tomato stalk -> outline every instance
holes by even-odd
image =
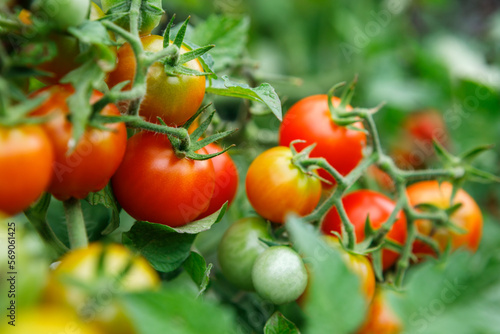
[[[69,239],[71,249],[84,248],[88,247],[88,238],[83,214],[81,206],[80,200],[75,198],[71,198],[63,202],[67,223],[67,227],[68,231]]]
[[[369,252],[383,247],[392,249],[391,241],[386,238],[391,229],[398,219],[398,215],[401,210],[405,213],[408,234],[407,239],[402,248],[398,247],[400,254],[396,267],[396,285],[401,286],[412,256],[413,243],[417,239],[425,243],[440,257],[441,251],[436,241],[418,232],[416,225],[416,220],[428,220],[439,226],[449,225],[449,217],[452,212],[441,210],[434,212],[426,212],[420,211],[413,207],[409,201],[406,189],[408,182],[419,180],[447,179],[458,184],[468,175],[487,180],[498,180],[493,176],[477,170],[468,164],[471,156],[477,156],[476,152],[483,152],[481,148],[474,150],[459,157],[454,157],[437,144],[435,144],[436,149],[448,164],[444,168],[423,170],[403,170],[396,166],[391,157],[384,153],[376,125],[373,116],[380,106],[372,109],[355,108],[351,110],[345,110],[352,96],[355,84],[350,85],[343,93],[340,105],[335,108],[332,102],[334,90],[342,85],[334,86],[328,96],[328,103],[333,121],[339,125],[360,131],[366,131],[370,139],[368,143],[369,153],[350,173],[344,176],[327,162],[324,158],[311,158],[301,159],[298,163],[305,169],[322,168],[332,176],[336,183],[336,187],[328,197],[310,215],[300,218],[304,222],[320,222],[327,213],[335,206],[340,217],[347,241],[344,245],[349,250],[354,250],[356,245],[354,227],[346,213],[342,200],[344,194],[366,171],[371,165],[375,165],[388,174],[395,183],[397,200],[394,210],[386,221],[371,236],[371,240],[365,248],[356,251]],[[357,128],[353,124],[363,122],[365,129]]]
[[[48,223],[46,217],[46,213],[51,200],[51,194],[45,193],[39,200],[36,204],[30,207],[23,212],[33,226],[44,242],[55,251],[57,256],[60,256],[67,252],[68,248],[60,241]]]

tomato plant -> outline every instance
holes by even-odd
[[[14,127],[6,127],[0,126],[0,176],[2,187],[0,187],[0,211],[10,215],[13,215],[25,209],[41,195],[46,189],[50,181],[53,159],[53,150],[50,142],[46,135],[39,126],[31,125],[23,125]],[[36,164],[32,163],[34,161],[38,162]]]
[[[44,299],[46,303],[68,307],[78,313],[80,317],[102,329],[106,333],[135,333],[133,326],[128,319],[121,305],[112,298],[122,292],[133,292],[157,289],[160,281],[156,272],[144,258],[135,255],[122,245],[94,243],[87,248],[75,250],[65,255],[50,276],[49,281],[44,292]]]
[[[294,212],[300,215],[305,215],[313,211],[319,201],[321,194],[321,185],[319,180],[312,175],[305,172],[292,163],[293,155],[289,147],[278,146],[270,149],[264,152],[253,161],[248,170],[246,178],[246,192],[249,200],[255,210],[263,217],[277,223],[283,223],[287,213]]]
[[[58,199],[65,200],[73,197],[81,199],[86,197],[89,192],[95,192],[104,188],[118,167],[124,155],[126,144],[126,129],[124,123],[115,123],[107,125],[107,130],[88,127],[80,140],[72,151],[68,154],[69,146],[72,136],[72,123],[68,120],[69,108],[66,101],[75,91],[70,85],[57,85],[44,88],[34,93],[34,97],[47,92],[50,96],[45,102],[33,111],[32,116],[49,116],[49,120],[42,126],[51,140],[55,154],[55,158],[49,191]],[[119,115],[118,108],[112,104],[108,104],[101,112],[102,115]],[[94,91],[89,103],[95,103],[104,95],[100,92]],[[96,164],[97,160],[101,164]]]
[[[255,261],[259,254],[268,248],[260,239],[270,239],[268,228],[268,224],[261,218],[255,217],[251,217],[241,219],[233,223],[226,231],[218,247],[218,260],[222,271],[225,277],[232,283],[238,287],[245,290],[253,290],[252,275],[252,269]]]
[[[209,206],[198,218],[202,218],[214,213],[221,208],[226,201],[230,205],[236,194],[238,187],[238,172],[236,166],[227,152],[215,157],[210,160],[213,163],[215,175],[215,185],[212,197]],[[205,147],[207,154],[211,154],[223,151],[218,145],[212,143]]]
[[[451,223],[464,231],[454,231],[450,228],[442,227],[434,227],[430,221],[426,220],[418,220],[416,224],[418,231],[424,235],[432,237],[438,244],[440,248],[443,252],[449,241],[453,250],[463,247],[471,251],[475,252],[479,245],[482,233],[483,223],[483,219],[481,211],[472,197],[465,191],[461,189],[458,191],[451,203],[452,185],[446,182],[440,184],[436,181],[422,181],[411,185],[407,188],[407,192],[410,203],[415,206],[426,203],[431,204],[442,209],[446,209],[453,205],[460,203],[461,205],[450,217]],[[414,242],[414,252],[420,254],[435,254],[430,247],[419,241]]]
[[[157,134],[149,132],[140,132],[129,139],[124,159],[112,179],[113,190],[120,205],[135,219],[173,226],[180,226],[191,222],[209,207],[215,185],[215,178],[213,165],[210,160],[198,161],[177,157],[167,136]]]
[[[156,122],[158,117],[162,118],[168,125],[174,125],[178,126],[184,124],[199,108],[203,100],[205,92],[205,76],[188,76],[184,75],[176,76],[170,76],[165,73],[164,65],[160,63],[155,63],[149,69],[147,77],[147,89],[145,97],[140,106],[139,113],[149,121]],[[128,43],[119,48],[117,53],[118,61],[115,70],[111,72],[107,80],[108,85],[112,87],[121,82],[126,81],[131,81],[124,89],[130,89],[136,70],[136,60],[131,47]],[[163,50],[163,39],[161,36],[151,35],[140,38],[145,51],[152,52],[157,52]],[[203,68],[198,60],[194,59],[185,64],[188,68],[202,72]],[[184,46],[180,49],[181,54],[187,52],[187,48]]]
[[[264,299],[275,304],[283,304],[294,301],[303,293],[306,288],[308,279],[307,271],[301,258],[295,251],[288,247],[284,246],[274,246],[269,248],[260,254],[255,261],[252,271],[252,279],[256,292]]]
[[[315,95],[304,98],[292,106],[286,114],[280,127],[279,138],[279,144],[283,146],[288,146],[293,140],[304,140],[305,142],[296,144],[298,151],[309,145],[316,143],[316,146],[312,152],[310,157],[324,157],[328,162],[332,166],[336,169],[343,175],[345,175],[358,165],[363,156],[363,149],[366,143],[366,136],[364,132],[354,130],[335,124],[332,118],[328,105],[328,99],[327,95]],[[319,175],[331,182],[335,182],[332,176],[323,170],[319,170]],[[332,102],[334,106],[339,106],[341,100],[333,96]],[[356,123],[355,126],[362,128],[361,124]],[[350,110],[350,105],[345,109]]]
[[[368,190],[359,190],[346,195],[342,200],[347,215],[354,226],[356,237],[359,243],[365,239],[365,225],[368,218],[372,228],[377,229],[387,220],[395,208],[394,202],[382,194]],[[406,241],[406,221],[402,212],[399,212],[397,220],[387,235],[390,240],[401,245]],[[342,234],[341,220],[336,208],[332,208],[325,217],[321,226],[323,233],[329,234],[333,231]],[[383,269],[387,269],[392,266],[398,257],[398,253],[389,249],[384,249],[382,253],[382,263]]]

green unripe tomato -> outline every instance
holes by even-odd
[[[142,0],[141,3],[138,27],[140,36],[144,36],[150,34],[153,29],[159,24],[163,13],[162,6],[162,0]],[[132,0],[101,0],[101,6],[106,15],[124,13],[128,13],[130,9]],[[127,15],[115,21],[116,24],[127,30],[130,28],[130,20],[128,15]]]
[[[245,290],[253,290],[252,275],[252,269],[255,261],[259,254],[265,251],[269,247],[258,239],[270,239],[267,224],[262,218],[253,217],[238,220],[226,231],[219,245],[218,252],[218,258],[221,269],[225,277],[236,286]]]
[[[288,247],[284,246],[276,246],[269,248],[258,256],[254,264],[252,271],[252,279],[256,292],[264,299],[278,305],[294,301],[303,293],[307,285],[308,277],[305,266],[301,258],[295,251]]]
[[[90,9],[90,0],[35,0],[32,6],[32,11],[34,15],[43,19],[52,24],[57,28],[61,30],[65,30],[70,27],[80,25],[88,18]]]

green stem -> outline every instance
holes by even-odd
[[[371,135],[371,138],[374,152],[379,154],[383,153],[377,128],[373,118],[371,114],[369,113],[365,113],[364,117],[367,130]]]
[[[69,239],[71,249],[84,248],[88,247],[88,240],[86,228],[82,210],[80,200],[75,198],[71,198],[63,202],[65,212],[66,216]]]
[[[139,33],[139,26],[138,28],[139,21],[140,9],[142,1],[140,0],[132,0],[131,9],[130,7],[129,13],[130,27],[130,31],[132,35],[137,36]]]
[[[145,121],[139,117],[137,118],[126,122],[127,126],[134,128],[138,128],[173,136],[180,139],[181,143],[180,148],[186,148],[190,146],[190,137],[187,129],[183,128],[178,128],[152,123]]]
[[[57,256],[61,256],[69,250],[57,237],[48,223],[46,217],[46,212],[51,199],[50,194],[44,194],[36,205],[25,210],[24,214],[28,219],[40,236],[43,241],[50,247],[55,251]]]

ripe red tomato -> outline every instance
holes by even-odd
[[[192,116],[196,113],[203,100],[205,92],[205,82],[206,80],[204,76],[169,76],[165,74],[163,65],[159,62],[152,65],[149,69],[147,80],[147,89],[145,97],[141,104],[139,113],[148,120],[153,122],[157,122],[157,117],[161,117],[168,125],[182,125]],[[128,80],[133,83],[136,70],[136,62],[134,54],[129,44],[126,44],[119,48],[117,56],[118,60],[115,70],[111,72],[107,80],[108,85],[112,87],[119,83]],[[161,36],[152,35],[141,38],[142,43],[145,50],[151,52],[157,52],[163,49],[163,39]],[[183,65],[193,70],[204,71],[199,61],[195,59]],[[184,45],[181,49],[181,54],[189,50]],[[123,89],[130,89],[131,85],[130,83]]]
[[[390,307],[390,306],[382,290],[378,289],[368,311],[365,321],[362,326],[358,331],[357,334],[398,334],[402,332],[402,325],[400,320]]]
[[[363,149],[366,143],[366,136],[364,132],[352,130],[336,125],[331,118],[330,112],[328,108],[328,99],[327,95],[315,95],[304,98],[292,106],[285,115],[280,128],[279,139],[279,144],[283,146],[289,146],[292,141],[298,139],[307,141],[304,143],[295,144],[298,151],[316,142],[317,145],[311,153],[311,157],[323,157],[339,172],[343,175],[347,174],[358,165],[362,158],[363,154]],[[334,179],[324,170],[319,170],[319,175],[334,183]],[[340,99],[334,96],[332,100],[335,107],[340,104]],[[354,126],[361,128],[361,123],[356,123]]]
[[[14,215],[25,209],[41,195],[48,187],[52,173],[51,169],[54,158],[53,150],[50,141],[45,133],[39,126],[31,125],[22,125],[15,127],[6,127],[0,126],[0,212],[10,215]]]
[[[118,167],[125,152],[127,137],[126,128],[123,123],[112,123],[105,125],[111,131],[107,131],[88,127],[73,151],[70,155],[67,154],[72,135],[72,124],[68,121],[69,108],[65,100],[74,93],[74,89],[69,85],[57,85],[44,88],[34,93],[34,97],[44,92],[49,92],[49,97],[44,103],[34,110],[32,114],[37,116],[46,115],[51,116],[47,122],[42,125],[51,141],[55,152],[55,159],[49,191],[58,199],[65,200],[73,197],[81,199],[86,197],[89,192],[95,192],[104,188]],[[116,105],[109,104],[101,111],[101,115],[120,115]],[[92,104],[99,100],[104,94],[94,90],[90,100]]]
[[[215,175],[215,185],[212,197],[209,206],[206,211],[201,214],[198,218],[203,218],[219,210],[227,200],[229,206],[230,205],[236,194],[238,186],[238,172],[236,166],[227,152],[209,160],[213,163]],[[209,155],[215,153],[222,151],[222,148],[213,143],[206,146],[205,149]]]
[[[270,149],[262,153],[253,161],[248,170],[246,178],[246,190],[247,196],[251,204],[258,214],[271,221],[277,223],[283,223],[287,213],[294,212],[302,216],[306,215],[312,212],[319,202],[321,194],[321,184],[318,178],[306,174],[292,163],[292,153],[289,147],[279,146]]]
[[[153,222],[174,227],[184,225],[192,221],[208,208],[215,186],[215,176],[213,164],[210,160],[198,161],[185,158],[180,160],[176,155],[167,136],[150,132],[140,132],[129,139],[124,159],[112,179],[112,185],[116,198],[125,211],[138,220]],[[200,153],[207,154],[203,148]]]
[[[465,191],[461,189],[457,193],[452,204],[461,203],[462,205],[457,211],[452,214],[450,218],[453,223],[467,232],[461,234],[442,227],[433,230],[433,225],[430,221],[424,220],[416,220],[418,232],[431,237],[438,242],[441,250],[444,250],[450,241],[453,250],[463,247],[471,251],[475,252],[479,245],[481,237],[483,224],[482,212],[472,197]],[[440,184],[436,181],[422,181],[409,186],[407,192],[410,204],[415,205],[426,203],[432,204],[440,208],[445,209],[450,207],[450,201],[452,190],[452,184],[445,182]],[[427,245],[417,241],[414,244],[414,253],[419,254],[435,254]]]
[[[345,196],[342,200],[347,215],[354,226],[357,242],[361,242],[365,237],[365,223],[368,216],[373,228],[377,229],[388,219],[395,207],[395,203],[384,195],[370,190],[357,190]],[[394,224],[386,237],[393,241],[403,245],[407,237],[406,220],[402,212],[398,213],[398,219]],[[342,223],[336,208],[334,206],[327,214],[324,219],[321,226],[323,233],[328,234],[334,231],[342,234]],[[399,254],[393,250],[383,249],[382,256],[383,269],[388,269],[397,259]]]

